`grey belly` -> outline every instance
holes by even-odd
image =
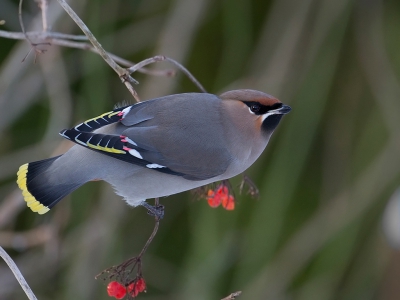
[[[168,196],[192,189],[217,181],[230,178],[242,172],[252,164],[248,159],[246,164],[241,163],[237,160],[233,161],[224,174],[207,180],[195,181],[185,179],[179,176],[162,173],[158,171],[141,167],[89,150],[77,145],[60,158],[59,167],[66,171],[71,168],[70,173],[72,174],[69,178],[73,177],[80,182],[84,182],[97,179],[103,180],[109,183],[113,186],[116,193],[124,198],[129,205],[136,206],[147,199]],[[70,164],[73,159],[74,163]]]
[[[179,176],[165,174],[154,170],[150,170],[136,167],[137,166],[133,166],[124,172],[126,176],[107,176],[104,180],[111,184],[114,188],[116,193],[124,198],[129,205],[136,206],[147,199],[159,197],[163,197],[175,194],[202,186],[222,179],[221,177],[215,177],[207,180],[195,181],[187,180]]]

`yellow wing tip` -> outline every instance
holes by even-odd
[[[22,192],[22,194],[27,205],[34,212],[36,212],[40,214],[43,214],[49,211],[50,209],[42,204],[38,201],[36,199],[28,190],[26,181],[28,169],[28,163],[21,166],[20,167],[17,173],[17,183]]]

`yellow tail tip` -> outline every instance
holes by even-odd
[[[40,214],[43,214],[50,210],[50,209],[42,204],[38,201],[37,202],[36,198],[28,191],[27,184],[28,163],[21,166],[20,167],[17,173],[17,182],[18,186],[21,190],[25,201],[26,202],[28,207],[30,207],[33,212],[36,212]]]

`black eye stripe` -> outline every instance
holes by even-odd
[[[251,111],[257,115],[262,115],[272,110],[278,109],[278,108],[282,107],[282,103],[276,103],[272,105],[268,106],[260,104],[259,102],[251,101],[243,101],[243,103],[247,105],[250,109]],[[257,107],[259,107],[259,109],[254,109]]]

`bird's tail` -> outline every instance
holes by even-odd
[[[62,180],[57,182],[52,173],[48,171],[52,165],[60,156],[55,157],[39,161],[28,163],[21,166],[17,174],[17,183],[22,192],[24,199],[27,203],[27,206],[31,208],[31,210],[40,214],[44,214],[45,213],[64,197],[83,184],[85,182],[79,183],[66,183]]]

